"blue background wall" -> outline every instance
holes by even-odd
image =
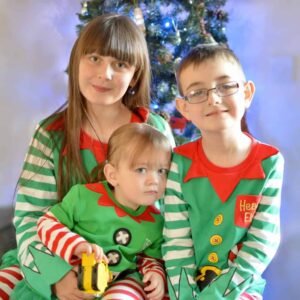
[[[299,299],[299,285],[298,281],[300,244],[299,201],[300,163],[299,155],[300,151],[300,67],[299,63],[300,37],[296,32],[300,24],[299,18],[300,2],[295,0],[284,1],[278,0],[269,0],[261,1],[257,0],[239,1],[230,0],[226,2],[230,19],[227,29],[227,34],[231,48],[235,50],[244,65],[247,76],[256,83],[257,91],[248,115],[248,121],[252,133],[259,139],[279,147],[285,158],[285,174],[282,198],[281,220],[282,228],[282,241],[278,252],[270,267],[266,270],[265,276],[268,282],[264,296],[266,300],[293,299]]]

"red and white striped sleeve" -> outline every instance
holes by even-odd
[[[48,212],[38,220],[37,227],[38,231],[38,235],[44,245],[53,253],[59,256],[67,262],[73,265],[79,263],[79,258],[73,255],[75,248],[81,243],[87,242],[84,238],[77,234],[73,232],[67,227],[61,223],[59,221],[51,212]]]
[[[139,254],[137,260],[138,269],[141,274],[144,275],[149,271],[154,272],[160,275],[163,279],[166,286],[166,278],[165,271],[164,269],[162,260],[156,259],[145,255]]]

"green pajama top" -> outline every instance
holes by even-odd
[[[121,272],[129,270],[132,272],[139,270],[143,275],[152,270],[160,274],[164,278],[163,270],[161,264],[158,260],[162,258],[161,252],[163,220],[159,210],[154,205],[148,206],[140,206],[137,210],[133,210],[120,204],[115,198],[106,181],[102,182],[82,185],[74,185],[61,202],[53,206],[50,211],[41,218],[38,223],[38,232],[41,239],[48,249],[61,257],[71,264],[78,264],[78,258],[74,257],[73,253],[77,245],[83,242],[93,243],[99,245],[103,250],[109,261],[109,268],[113,273],[116,278]],[[143,267],[137,265],[137,255],[144,255],[146,263]]]
[[[15,210],[14,224],[16,228],[18,258],[22,272],[28,285],[38,294],[47,299],[51,299],[51,285],[60,280],[72,267],[58,256],[51,254],[41,242],[37,234],[37,220],[55,204],[57,203],[57,192],[56,179],[58,172],[59,155],[63,138],[63,120],[55,115],[41,122],[37,128],[32,138],[19,181]],[[82,130],[80,140],[80,150],[83,163],[85,168],[89,172],[100,162],[104,159],[100,142],[92,138]],[[150,113],[146,108],[138,108],[132,115],[131,122],[146,122],[165,134],[169,137],[172,144],[174,144],[174,140],[169,126],[165,120],[156,114]]]
[[[201,299],[237,299],[243,292],[260,298],[265,284],[261,275],[274,256],[279,245],[280,237],[280,198],[283,175],[283,157],[274,147],[258,142],[253,137],[251,151],[247,158],[239,165],[229,168],[222,168],[212,164],[206,157],[203,151],[201,138],[197,140],[175,148],[167,183],[166,194],[162,208],[165,220],[164,231],[164,243],[162,249],[169,280],[169,291],[171,299],[189,300],[194,298]]]

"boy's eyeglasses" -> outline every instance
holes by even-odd
[[[224,97],[232,95],[238,92],[240,86],[238,82],[232,81],[216,85],[216,87],[209,89],[199,89],[190,91],[187,95],[183,97],[183,98],[191,104],[201,103],[207,101],[208,97],[210,91],[215,91],[219,97]]]

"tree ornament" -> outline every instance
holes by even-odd
[[[135,7],[134,10],[134,17],[135,21],[138,26],[142,31],[144,34],[146,31],[144,19],[143,13],[141,8],[139,7]]]
[[[226,13],[225,13],[221,10],[219,11],[218,11],[216,15],[218,20],[223,20],[224,18],[225,16],[226,18]]]
[[[154,23],[153,22],[151,23],[147,26],[147,32],[152,36],[153,36],[159,33],[160,27]]]
[[[157,58],[160,63],[163,64],[170,62],[173,60],[173,56],[172,53],[165,48],[166,49],[162,49],[158,50],[158,54]]]
[[[182,59],[181,57],[177,57],[174,61],[174,67],[176,68],[178,66]]]
[[[83,15],[87,15],[88,13],[87,5],[87,1],[84,1],[82,4],[81,14]]]
[[[163,94],[164,93],[168,91],[169,89],[169,85],[166,81],[162,81],[158,86],[158,88],[159,92]]]

